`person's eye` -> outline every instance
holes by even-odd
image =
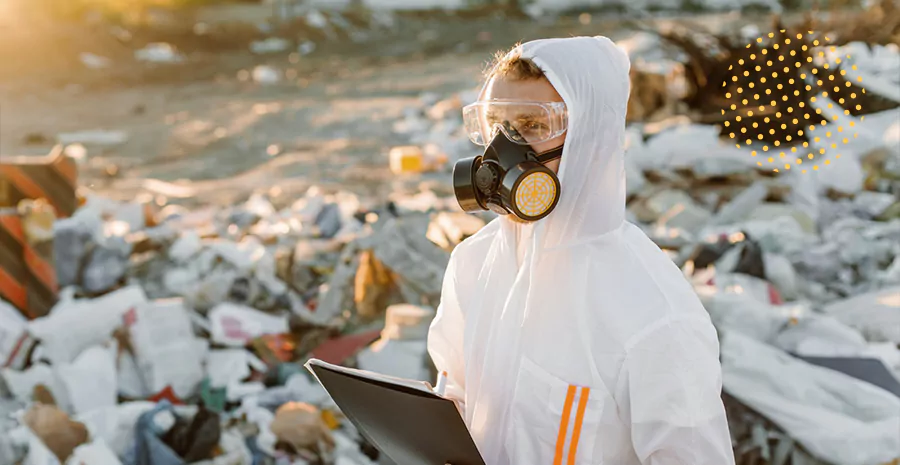
[[[525,122],[522,126],[522,129],[529,131],[536,131],[541,130],[545,128],[545,124],[539,123],[535,121],[527,121],[529,122]]]

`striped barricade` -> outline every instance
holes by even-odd
[[[48,155],[40,157],[0,155],[0,207],[16,207],[21,200],[45,198],[55,209],[58,217],[70,217],[79,205],[76,197],[77,181],[77,167],[74,160],[66,154],[62,145],[58,145]]]
[[[0,297],[10,303],[31,320],[46,315],[56,302],[58,289],[53,259],[52,223],[54,218],[50,206],[41,201],[31,202],[34,206],[26,211],[7,208],[0,209]]]

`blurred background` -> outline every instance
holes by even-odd
[[[450,173],[456,160],[481,154],[463,131],[461,108],[475,100],[492,53],[534,38],[607,35],[628,53],[632,61],[627,143],[628,214],[691,279],[720,333],[725,399],[738,465],[897,465],[900,461],[900,22],[900,3],[892,0],[0,0],[0,396],[0,464],[352,464],[391,463],[359,435],[301,365],[310,357],[407,378],[433,381],[435,372],[425,351],[425,333],[439,301],[442,277],[451,249],[495,217],[492,213],[465,214],[454,199]]]

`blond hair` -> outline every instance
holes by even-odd
[[[508,51],[499,51],[495,54],[489,67],[485,72],[485,78],[488,80],[494,77],[500,77],[515,81],[541,79],[545,77],[544,73],[532,60],[522,57],[521,43],[517,43],[513,48]]]

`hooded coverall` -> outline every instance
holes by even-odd
[[[532,41],[522,45],[521,55],[538,65],[568,106],[569,122],[559,174],[562,189],[558,205],[550,215],[535,223],[521,224],[498,217],[455,249],[444,277],[441,302],[429,332],[428,350],[438,369],[448,373],[447,395],[461,403],[465,422],[487,465],[733,465],[734,458],[722,399],[717,334],[706,311],[677,266],[637,227],[625,221],[625,175],[623,147],[630,64],[626,54],[603,36]]]

